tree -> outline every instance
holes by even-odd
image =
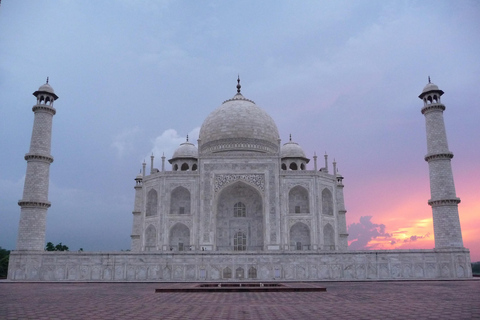
[[[479,262],[475,262],[471,263],[472,267],[472,273],[475,275],[480,275],[480,260]]]
[[[46,244],[45,251],[55,251],[55,247],[52,242],[49,242]]]
[[[0,278],[6,278],[7,276],[8,269],[9,257],[10,251],[2,248],[1,246],[0,249]]]
[[[65,245],[64,246],[61,242],[55,246],[52,242],[49,242],[46,244],[45,251],[69,251],[69,247]]]
[[[55,246],[56,251],[69,251],[69,250],[68,246],[64,245],[63,246],[61,242]]]

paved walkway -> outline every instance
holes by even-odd
[[[0,281],[0,319],[150,319],[264,319],[403,319],[480,319],[480,281],[465,281],[381,282],[323,282],[319,285],[327,288],[327,292],[242,292],[220,293],[216,292],[198,293],[155,293],[155,289],[169,285],[160,283],[16,283]]]

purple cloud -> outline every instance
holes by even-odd
[[[401,244],[414,242],[420,239],[429,238],[430,233],[423,235],[413,235],[405,239],[403,239],[405,232],[390,233],[386,232],[386,226],[383,224],[376,224],[371,221],[372,216],[361,216],[358,223],[353,223],[348,226],[349,240],[350,242],[349,249],[354,250],[359,250],[374,249],[375,245],[369,245],[370,241],[377,238],[382,238],[387,241],[392,246]],[[399,234],[402,237],[398,237]]]
[[[379,237],[383,237],[387,238],[391,237],[391,234],[385,232],[386,228],[385,224],[376,224],[371,222],[372,216],[361,216],[359,222],[350,224],[348,228],[349,238],[354,240],[349,246],[349,248],[354,250],[369,249],[368,243],[373,239]]]

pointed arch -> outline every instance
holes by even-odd
[[[158,199],[158,194],[155,189],[152,189],[148,192],[147,197],[146,212],[146,216],[152,216],[157,215]]]
[[[227,267],[223,269],[222,276],[224,279],[228,279],[232,278],[232,270],[228,267]]]
[[[217,195],[215,209],[216,225],[215,232],[216,249],[221,251],[263,250],[264,228],[264,209],[262,196],[258,190],[249,184],[242,181],[236,181],[222,189]],[[237,212],[240,216],[235,216]],[[242,216],[244,212],[246,216]]]
[[[322,192],[322,212],[323,214],[333,216],[333,197],[331,191],[327,188],[325,188]]]
[[[177,251],[184,251],[189,250],[190,246],[190,230],[185,224],[181,223],[177,223],[170,229],[169,236],[169,242],[170,250]]]
[[[170,200],[170,214],[191,214],[191,198],[190,191],[183,186],[179,186],[172,190]]]
[[[327,250],[335,250],[335,233],[333,228],[331,224],[329,223],[327,223],[324,227],[323,231],[324,241],[324,249]]]
[[[189,165],[187,163],[183,163],[181,166],[181,171],[188,171],[189,169]]]
[[[294,186],[289,192],[289,213],[309,213],[309,194],[307,189],[301,186]]]
[[[310,248],[311,243],[310,236],[310,229],[306,224],[301,222],[296,222],[290,229],[290,244],[293,250],[309,250]]]
[[[289,165],[289,169],[292,170],[298,170],[298,167],[296,163],[294,162],[293,162]]]
[[[152,225],[151,224],[146,228],[145,233],[145,251],[152,251],[156,249],[157,241],[157,233],[156,228]]]
[[[244,274],[245,273],[243,268],[242,267],[238,267],[235,271],[235,278],[239,279],[243,279],[245,277]]]
[[[256,279],[257,277],[257,269],[253,266],[249,268],[248,273],[248,278],[251,279]]]

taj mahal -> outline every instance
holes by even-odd
[[[347,247],[347,238],[342,179],[340,175],[328,171],[327,158],[324,167],[317,169],[317,157],[313,158],[315,170],[306,170],[306,165],[309,161],[300,145],[290,140],[282,146],[277,127],[272,118],[252,101],[242,96],[239,82],[236,95],[226,101],[206,118],[200,130],[198,148],[189,141],[181,144],[168,161],[171,165],[171,170],[166,170],[164,156],[160,170],[153,167],[153,156],[149,176],[144,171],[137,178],[131,250],[135,252],[150,251],[185,251],[196,250],[220,252],[259,252],[284,250],[289,251],[345,251]]]
[[[11,252],[8,279],[15,281],[243,281],[270,280],[279,281],[322,280],[437,279],[471,278],[469,250],[463,246],[458,209],[460,199],[456,196],[451,164],[453,154],[449,151],[443,116],[445,107],[441,102],[442,90],[429,81],[419,96],[423,104],[419,109],[425,118],[427,138],[427,156],[430,175],[431,198],[427,203],[432,207],[435,241],[435,249],[353,251],[348,249],[343,177],[338,171],[336,162],[330,163],[327,154],[319,162],[315,154],[310,160],[294,138],[282,144],[276,124],[265,111],[243,95],[238,78],[236,94],[211,112],[203,122],[196,144],[187,137],[169,158],[162,156],[160,161],[152,156],[148,166],[144,161],[140,175],[135,176],[131,252],[44,252],[46,215],[51,204],[48,200],[49,169],[54,157],[50,155],[52,120],[57,110],[52,106],[58,97],[48,82],[35,91],[34,121],[30,150],[25,156],[27,167],[23,197],[18,203],[21,208],[16,251]]]

